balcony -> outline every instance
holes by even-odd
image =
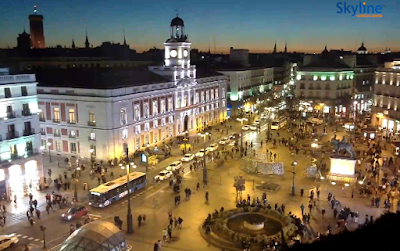
[[[96,122],[94,121],[89,121],[88,124],[88,126],[96,126]]]
[[[93,138],[89,136],[88,139],[88,141],[96,141],[96,138]]]
[[[40,132],[41,135],[46,135],[46,131],[42,130]]]
[[[69,134],[69,138],[76,138],[76,134]]]
[[[31,116],[32,114],[30,110],[31,109],[26,109],[28,110],[22,110],[22,116]]]
[[[12,112],[7,112],[7,119],[11,119],[16,118],[15,113],[16,112],[10,111]]]
[[[25,129],[23,132],[23,136],[27,136],[34,135],[35,134],[35,130],[32,128],[28,129]]]
[[[55,123],[60,123],[60,119],[58,118],[53,118],[52,122],[53,121]]]
[[[28,147],[25,151],[25,154],[23,156],[19,156],[18,152],[12,153],[10,155],[11,160],[15,160],[30,157],[39,154],[39,150],[35,149],[28,149]],[[0,163],[1,163],[9,161],[9,158],[2,158],[4,159],[0,159]]]
[[[6,134],[7,140],[9,140],[14,139],[19,137],[19,136],[18,132],[14,131],[15,132],[9,132]]]
[[[70,124],[76,124],[76,122],[77,121],[73,120],[68,119],[67,123]]]

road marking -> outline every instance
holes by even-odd
[[[36,239],[33,241],[40,241],[40,239]]]
[[[29,238],[27,239],[29,240],[33,240],[35,238],[31,237]]]
[[[103,216],[100,215],[90,214],[88,215],[94,217],[99,217],[99,218]]]
[[[145,192],[142,192],[138,194],[138,196],[143,194]]]
[[[44,243],[44,240],[39,241],[42,243]],[[58,244],[57,248],[59,246]],[[61,245],[61,244],[60,243],[60,245]]]
[[[18,234],[15,236],[20,237],[22,236],[22,234]]]
[[[26,236],[22,236],[23,239],[25,239],[29,237],[25,235]]]
[[[147,189],[149,190],[154,188],[154,186],[153,186],[152,186]]]

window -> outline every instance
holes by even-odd
[[[71,154],[72,153],[76,153],[77,152],[76,147],[76,143],[71,142],[70,145]]]
[[[135,121],[141,120],[140,119],[140,109],[139,105],[135,105],[134,108],[134,117]]]
[[[147,118],[149,117],[149,105],[150,104],[146,103],[144,105],[144,117]]]
[[[206,102],[210,101],[209,100],[209,91],[206,91]]]
[[[158,113],[158,102],[157,101],[153,101],[152,104],[152,108],[153,116],[156,116]]]
[[[11,105],[8,105],[6,108],[7,117],[8,119],[15,118],[13,108]]]
[[[153,121],[153,128],[157,128],[158,126],[158,120],[154,120],[156,121]]]
[[[181,107],[181,98],[179,95],[177,98],[177,102],[176,107],[179,108]]]
[[[212,101],[214,98],[214,91],[213,88],[210,92],[211,97],[210,98]]]
[[[39,116],[39,120],[43,122],[45,121],[45,119],[44,112],[41,110],[40,109]]]
[[[150,129],[149,123],[145,123],[145,131],[149,131]]]
[[[121,108],[120,113],[120,121],[121,125],[123,125],[127,124],[127,117],[126,108]]]
[[[61,134],[60,133],[60,129],[54,129],[54,136],[60,136]],[[44,128],[43,127],[43,129],[44,129]]]
[[[196,92],[195,97],[195,104],[199,103],[199,94],[200,93]]]
[[[161,113],[165,113],[165,100],[163,99],[160,100],[160,105],[161,107],[160,106]]]
[[[188,96],[186,95],[185,94],[182,107],[186,107],[188,104]]]
[[[5,98],[10,98],[12,96],[11,91],[11,89],[9,88],[5,88],[4,90],[5,94]]]
[[[60,112],[59,108],[54,108],[53,111],[53,121],[56,122],[60,122]]]
[[[122,139],[128,139],[128,129],[126,128],[122,130]]]
[[[90,135],[90,140],[96,140],[96,134],[93,132],[91,132]]]
[[[28,96],[27,87],[26,86],[22,86],[21,89],[21,95],[24,96]]]
[[[161,126],[165,126],[166,124],[166,120],[167,119],[163,118],[161,120]]]
[[[201,92],[201,102],[204,103],[204,92]]]
[[[225,100],[223,100],[222,103],[222,107],[225,107]]]
[[[218,93],[218,89],[215,89],[215,98],[218,99],[219,98]]]
[[[94,145],[90,145],[90,151],[92,156],[96,156],[96,146]]]
[[[25,103],[24,105],[23,103],[23,107],[22,114],[24,116],[29,116],[31,115],[30,111],[29,104]]]
[[[75,118],[75,109],[69,109],[69,115],[68,113],[69,117],[68,122],[69,123],[75,124],[76,123]]]
[[[76,133],[75,130],[70,130],[70,135],[68,135],[72,138],[75,138],[76,137]]]
[[[61,142],[59,141],[55,141],[56,151],[60,152],[61,150]]]
[[[168,111],[171,111],[169,112],[173,111],[173,102],[172,98],[169,98],[168,101]]]
[[[96,122],[95,115],[94,111],[89,111],[89,124],[91,125],[95,125]]]
[[[136,134],[140,134],[141,130],[141,126],[140,125],[136,125],[135,128],[135,132]]]
[[[172,124],[173,122],[173,116],[169,116],[169,123]]]
[[[46,149],[47,147],[47,141],[45,140],[41,140],[41,148]]]
[[[222,88],[222,98],[225,98],[226,96],[225,92],[225,88]]]

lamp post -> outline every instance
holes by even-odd
[[[43,248],[46,248],[46,242],[45,235],[46,227],[42,226],[40,226],[40,229],[43,233]]]
[[[128,209],[127,212],[127,233],[131,234],[134,232],[133,227],[133,222],[131,209],[130,198],[130,188],[131,190],[130,181],[130,164],[135,170],[136,166],[133,162],[129,163],[129,159],[128,155],[129,151],[127,147],[126,152],[126,159],[127,183],[127,189],[128,187],[127,194]],[[121,165],[121,169],[125,169],[125,165]]]
[[[295,168],[297,164],[297,161],[293,161],[291,165],[292,165],[293,169],[292,171],[293,177],[292,192],[292,196],[295,196]]]
[[[49,155],[49,160],[50,164],[52,161],[51,157],[51,153],[50,149],[51,143],[49,142],[47,143]]]
[[[81,169],[80,168],[78,163],[77,161],[77,166],[75,167],[74,176],[74,198],[76,202],[78,202],[77,187],[78,178],[77,177],[77,171]]]
[[[354,107],[354,125],[353,129],[354,133],[354,143],[356,140],[356,127],[357,119],[356,121],[357,111],[357,106],[358,102],[356,101],[354,101],[353,104],[354,104],[353,109]]]
[[[211,134],[207,132],[203,134],[201,133],[198,135],[204,138],[204,146],[203,151],[204,149],[203,156],[204,165],[203,168],[203,184],[207,184],[208,177],[207,177],[208,175],[206,165],[206,137]]]
[[[240,152],[242,158],[243,156],[243,121],[248,121],[248,119],[246,118],[237,118],[237,120],[241,122],[241,147]]]

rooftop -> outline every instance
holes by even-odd
[[[148,84],[163,83],[170,82],[170,80],[146,69],[112,68],[78,68],[60,69],[36,69],[36,78],[39,83],[38,86],[45,87],[65,87],[91,89],[114,89],[135,86],[140,86]]]
[[[351,68],[347,65],[343,63],[328,55],[321,55],[317,60],[306,65],[300,68],[302,69],[299,70],[316,70],[320,71],[327,70],[331,71],[346,70],[350,70]]]

